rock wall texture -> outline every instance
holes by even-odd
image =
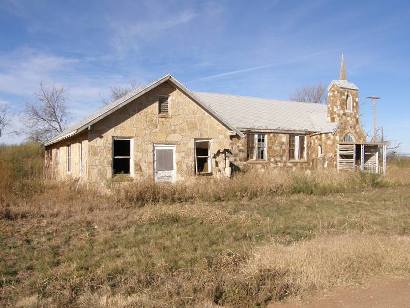
[[[112,179],[112,145],[114,137],[130,137],[133,141],[134,178],[153,177],[153,144],[169,144],[176,145],[177,181],[195,175],[194,148],[194,139],[211,139],[211,153],[216,154],[218,150],[229,149],[231,144],[230,131],[178,89],[170,83],[164,83],[92,126],[88,134],[89,145],[88,180],[94,182]],[[158,98],[163,95],[169,96],[169,116],[158,115]],[[216,157],[212,159],[213,173],[219,174],[221,166],[216,164]]]
[[[56,144],[55,144],[47,150],[51,152],[51,159],[47,162],[46,160],[46,166],[48,166],[47,175],[56,179],[61,180],[72,178],[78,178],[87,179],[88,141],[87,133],[82,133],[82,134]],[[70,171],[68,168],[68,158],[69,146],[71,150]]]
[[[333,84],[328,92],[328,119],[329,121],[338,123],[338,128],[336,134],[336,141],[341,142],[344,136],[349,133],[353,135],[356,143],[362,143],[366,141],[366,136],[360,124],[359,103],[359,94],[357,90],[347,89],[341,88]],[[352,112],[348,111],[347,104],[348,95],[352,96]]]
[[[48,147],[47,172],[57,179],[79,178],[83,181],[98,183],[105,183],[113,178],[113,139],[118,138],[128,138],[132,140],[132,176],[136,179],[153,178],[154,172],[153,150],[155,144],[167,144],[176,146],[176,158],[177,180],[187,179],[195,175],[195,161],[194,146],[196,138],[210,140],[210,149],[213,176],[224,176],[226,164],[230,165],[233,172],[250,168],[316,168],[334,168],[336,164],[336,151],[337,145],[347,133],[352,134],[357,143],[364,142],[366,138],[360,124],[358,91],[338,87],[332,84],[328,94],[328,120],[339,124],[335,133],[306,134],[306,158],[298,161],[289,159],[289,133],[267,133],[267,160],[247,160],[247,136],[243,137],[236,135],[171,83],[167,82],[157,87],[96,123],[90,126],[88,130],[79,135]],[[164,95],[169,97],[169,114],[164,116],[158,112],[158,99]],[[67,155],[69,145],[71,149],[71,169],[68,173],[68,159]],[[352,111],[347,110],[347,96],[352,96]]]

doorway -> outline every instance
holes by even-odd
[[[160,145],[156,144],[154,147],[154,176],[155,182],[175,182],[176,178],[176,164],[175,153],[176,145]]]

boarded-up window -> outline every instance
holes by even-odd
[[[116,174],[130,174],[131,160],[131,140],[129,139],[114,139],[113,142],[113,173]]]
[[[165,115],[169,113],[169,97],[167,96],[159,96],[159,114]]]
[[[210,141],[208,140],[196,140],[195,143],[195,160],[196,174],[206,174],[211,173],[211,166],[212,162],[210,152]]]
[[[289,160],[306,160],[305,141],[305,136],[303,135],[297,136],[299,135],[289,135]]]
[[[173,150],[171,149],[157,149],[156,152],[156,171],[169,171],[174,169],[173,166]]]

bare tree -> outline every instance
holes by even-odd
[[[0,138],[2,135],[4,130],[8,124],[7,106],[6,104],[0,104]]]
[[[325,87],[321,84],[320,84],[312,86],[308,86],[296,89],[292,96],[289,98],[294,101],[301,102],[305,102],[316,103],[325,104],[326,102]]]
[[[66,102],[66,95],[63,87],[54,87],[56,86],[47,87],[42,83],[40,83],[40,91],[36,94],[37,98],[36,104],[27,103],[25,113],[27,120],[27,124],[29,139],[40,142],[45,142],[57,134],[63,131],[65,127],[67,119]]]
[[[103,102],[103,103],[107,105],[108,104],[126,95],[133,90],[138,88],[141,86],[136,83],[137,82],[131,81],[129,85],[127,86],[115,86],[111,87],[111,91],[110,96],[108,99],[104,99]]]

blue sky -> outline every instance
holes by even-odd
[[[287,99],[296,88],[320,83],[327,84],[338,76],[340,54],[344,51],[348,72],[348,79],[360,87],[362,120],[366,130],[370,132],[371,108],[365,97],[371,95],[382,96],[378,108],[378,125],[383,126],[386,137],[401,144],[401,152],[410,152],[410,109],[408,89],[410,85],[410,4],[406,1],[336,1],[324,0],[223,1],[46,1],[0,0],[0,103],[7,104],[12,113],[13,130],[22,126],[19,116],[26,102],[33,101],[40,82],[64,86],[67,90],[70,120],[75,121],[100,107],[111,86],[126,85],[130,83],[143,84],[170,72],[193,91],[209,91],[281,99]],[[23,136],[6,134],[0,141],[9,143],[22,140]]]

